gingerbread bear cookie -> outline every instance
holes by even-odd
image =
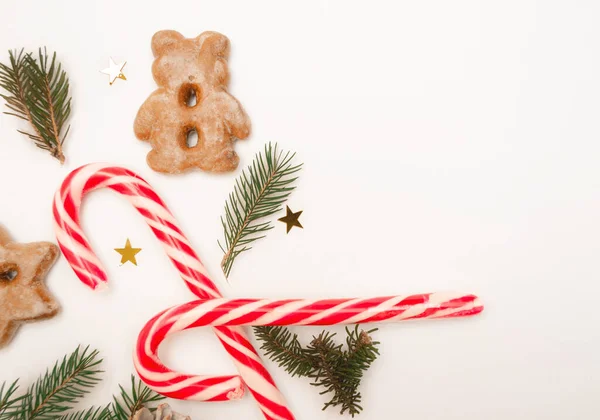
[[[43,242],[24,244],[13,242],[5,229],[0,225],[0,347],[4,346],[10,342],[21,323],[36,321],[54,316],[59,310],[59,306],[45,286],[44,280],[47,273],[56,260],[59,254],[58,247],[51,243]]]
[[[227,58],[229,50],[229,40],[224,35],[214,32],[205,32],[195,38],[185,38],[177,31],[165,30],[156,33],[152,39],[152,48],[155,59],[152,68],[153,76],[159,88],[151,94],[141,107],[135,119],[134,130],[137,138],[150,142],[153,150],[147,155],[147,162],[153,170],[166,173],[180,173],[192,168],[197,168],[210,172],[225,172],[234,170],[240,161],[233,147],[235,140],[248,138],[250,131],[250,120],[239,102],[227,91],[228,77]],[[195,130],[198,136],[197,145],[188,145],[188,134]]]

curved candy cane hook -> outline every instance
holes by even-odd
[[[64,255],[81,281],[93,289],[107,282],[107,275],[102,265],[91,248],[79,222],[80,206],[85,195],[100,188],[109,188],[121,194],[137,209],[161,243],[189,289],[200,299],[212,299],[221,297],[216,285],[209,278],[206,270],[166,205],[147,182],[134,172],[113,165],[97,163],[84,166],[74,171],[66,178],[54,197],[53,210],[57,240]],[[282,395],[243,330],[237,327],[216,327],[215,333],[235,363],[240,376],[196,376],[180,374],[164,370],[140,376],[145,382],[161,393],[169,393],[176,398],[189,399],[196,395],[206,400],[217,401],[240,398],[243,394],[241,378],[251,391],[266,419],[294,420],[294,416],[288,408]]]
[[[134,355],[134,362],[137,372],[146,377],[156,371],[177,374],[164,366],[158,356],[158,347],[167,337],[183,330],[205,326],[290,325],[324,325],[384,322],[395,322],[405,320],[431,318],[446,318],[473,315],[483,311],[483,306],[476,296],[444,293],[433,293],[408,296],[398,296],[371,298],[310,300],[292,299],[283,300],[251,299],[225,299],[199,300],[176,306],[159,313],[147,323],[139,334]],[[187,399],[204,400],[210,395],[211,389],[206,389]],[[166,397],[179,397],[169,392],[162,392]],[[152,388],[158,384],[148,385]]]

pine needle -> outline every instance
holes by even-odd
[[[113,397],[113,403],[111,404],[112,414],[111,420],[131,420],[136,412],[146,406],[146,404],[156,402],[164,399],[165,397],[156,393],[144,385],[138,378],[137,382],[135,378],[132,374],[131,379],[131,387],[128,393],[121,385],[120,387],[120,397]],[[156,409],[147,407],[151,412]]]
[[[295,188],[292,184],[298,178],[292,176],[301,169],[302,164],[292,166],[291,162],[296,153],[279,151],[277,145],[273,146],[269,143],[265,146],[264,153],[258,153],[252,163],[241,175],[236,181],[234,189],[225,205],[225,216],[221,218],[224,234],[223,244],[217,242],[224,254],[221,264],[225,277],[229,276],[235,259],[242,253],[251,249],[251,244],[264,237],[267,231],[273,228],[270,221],[263,221],[263,219],[280,211],[283,204]]]
[[[29,122],[33,131],[16,130],[31,139],[37,147],[48,151],[63,164],[65,160],[62,147],[69,130],[69,126],[63,133],[63,127],[71,112],[71,98],[69,94],[69,83],[66,73],[56,59],[56,52],[50,60],[46,50],[40,48],[36,59],[29,53],[13,51],[9,51],[9,65],[0,63],[0,87],[7,91],[8,95],[0,95],[4,99],[9,110],[6,114],[14,116]]]
[[[40,420],[55,419],[69,410],[100,381],[99,375],[101,371],[96,368],[102,361],[97,359],[98,351],[94,350],[90,352],[88,346],[82,351],[79,346],[69,357],[65,356],[61,361],[57,361],[52,369],[47,371],[28,390],[27,394],[23,397],[18,415],[14,418],[25,420]]]

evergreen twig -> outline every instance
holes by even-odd
[[[258,153],[252,163],[240,176],[236,181],[234,189],[225,205],[225,216],[221,218],[224,234],[224,241],[218,243],[224,254],[221,264],[225,277],[229,276],[235,259],[242,253],[251,249],[251,244],[257,240],[263,238],[268,230],[273,228],[270,221],[265,222],[261,220],[280,211],[283,204],[294,189],[293,182],[298,178],[292,176],[301,169],[302,164],[292,166],[291,162],[296,153],[279,151],[276,143],[274,147],[270,143],[265,146],[264,153]]]
[[[326,331],[322,331],[317,337],[314,337],[306,351],[314,361],[313,371],[308,375],[313,381],[311,385],[324,387],[326,389],[320,392],[321,395],[333,392],[333,396],[330,401],[325,403],[323,410],[331,406],[342,405],[340,414],[343,414],[347,409],[352,416],[359,413],[362,409],[358,404],[360,401],[360,394],[347,387],[346,383],[348,375],[354,376],[354,372],[345,372],[350,369],[344,369],[344,363],[347,355],[342,351],[342,345],[338,345],[333,341],[333,337],[337,334]]]
[[[63,164],[64,158],[62,147],[69,130],[68,126],[63,135],[63,127],[71,112],[71,98],[69,94],[69,80],[60,63],[56,62],[56,53],[49,59],[46,48],[38,50],[38,57],[34,58],[31,53],[24,53],[23,48],[19,51],[9,51],[9,65],[0,63],[0,87],[7,91],[7,95],[0,95],[6,102],[6,106],[10,111],[4,113],[28,121],[33,130],[29,132],[16,130],[29,137],[40,148],[48,151]]]
[[[346,328],[346,349],[340,344],[336,344],[334,340],[335,334],[324,330],[305,348],[300,344],[296,334],[292,334],[289,329],[281,326],[262,326],[254,328],[257,339],[262,342],[261,348],[268,357],[293,376],[300,376],[312,379],[311,385],[324,388],[319,394],[332,394],[330,400],[326,402],[323,408],[340,406],[340,414],[347,412],[353,417],[364,409],[360,405],[362,397],[358,390],[364,373],[378,357],[379,353],[378,348],[379,342],[373,341],[370,335],[377,329],[362,332],[357,324],[353,330]]]
[[[153,412],[155,408],[145,406],[166,398],[146,387],[141,381],[131,375],[131,390],[125,390],[121,385],[119,396],[113,396],[113,403],[100,407],[91,407],[85,410],[71,412],[73,406],[101,380],[99,376],[101,371],[97,369],[102,360],[98,360],[98,351],[78,348],[73,353],[56,362],[54,366],[38,379],[35,384],[28,388],[26,394],[21,396],[14,396],[18,389],[18,380],[8,385],[4,382],[0,386],[0,420],[47,420],[51,419],[66,420],[131,420],[136,412],[144,407]]]
[[[18,413],[18,418],[22,420],[37,420],[54,419],[70,410],[94,385],[100,381],[98,366],[102,360],[97,360],[98,350],[89,351],[87,346],[82,352],[79,346],[69,357],[65,356],[61,361],[57,361],[52,369],[47,371],[28,390],[21,402],[21,406]]]

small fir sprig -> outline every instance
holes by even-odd
[[[131,380],[131,388],[127,390],[121,386],[119,396],[113,396],[112,403],[102,407],[91,407],[87,409],[78,411],[71,411],[76,404],[101,380],[98,367],[102,360],[98,358],[98,351],[78,348],[75,351],[58,362],[27,389],[24,395],[16,396],[18,389],[18,380],[8,385],[4,382],[0,387],[0,420],[47,420],[51,419],[68,420],[131,420],[136,412],[142,408],[146,408],[153,412],[156,408],[147,406],[165,398],[148,388],[132,375]]]
[[[61,65],[56,59],[56,53],[49,59],[46,49],[39,48],[37,59],[30,53],[25,53],[23,49],[19,51],[9,51],[9,64],[0,63],[0,86],[9,94],[0,96],[5,99],[7,107],[10,111],[4,114],[12,115],[29,122],[33,131],[16,130],[29,137],[39,148],[49,151],[51,155],[63,163],[65,159],[63,152],[63,144],[69,130],[69,126],[63,133],[63,127],[71,112],[71,98],[69,94],[69,80]]]
[[[234,189],[225,205],[225,216],[221,218],[224,234],[224,241],[218,243],[224,254],[221,262],[221,266],[226,277],[230,274],[235,259],[242,253],[251,249],[252,243],[264,237],[267,231],[273,228],[271,221],[264,221],[266,217],[271,216],[282,209],[282,205],[287,199],[295,187],[292,183],[298,178],[294,176],[301,168],[303,164],[292,164],[295,153],[279,151],[277,146],[270,143],[265,146],[264,153],[258,153],[252,163],[240,176],[236,181]]]
[[[262,342],[261,348],[269,358],[277,363],[293,376],[306,377],[312,379],[311,385],[324,388],[319,394],[330,394],[330,400],[324,404],[323,411],[329,407],[339,407],[341,415],[347,412],[353,417],[364,409],[361,405],[362,396],[358,390],[364,374],[379,355],[378,342],[372,340],[371,335],[376,329],[367,331],[359,330],[358,324],[353,330],[346,328],[346,349],[334,341],[335,333],[322,331],[305,349],[300,343],[296,334],[292,334],[287,328],[279,326],[263,326],[254,328],[258,340]]]

